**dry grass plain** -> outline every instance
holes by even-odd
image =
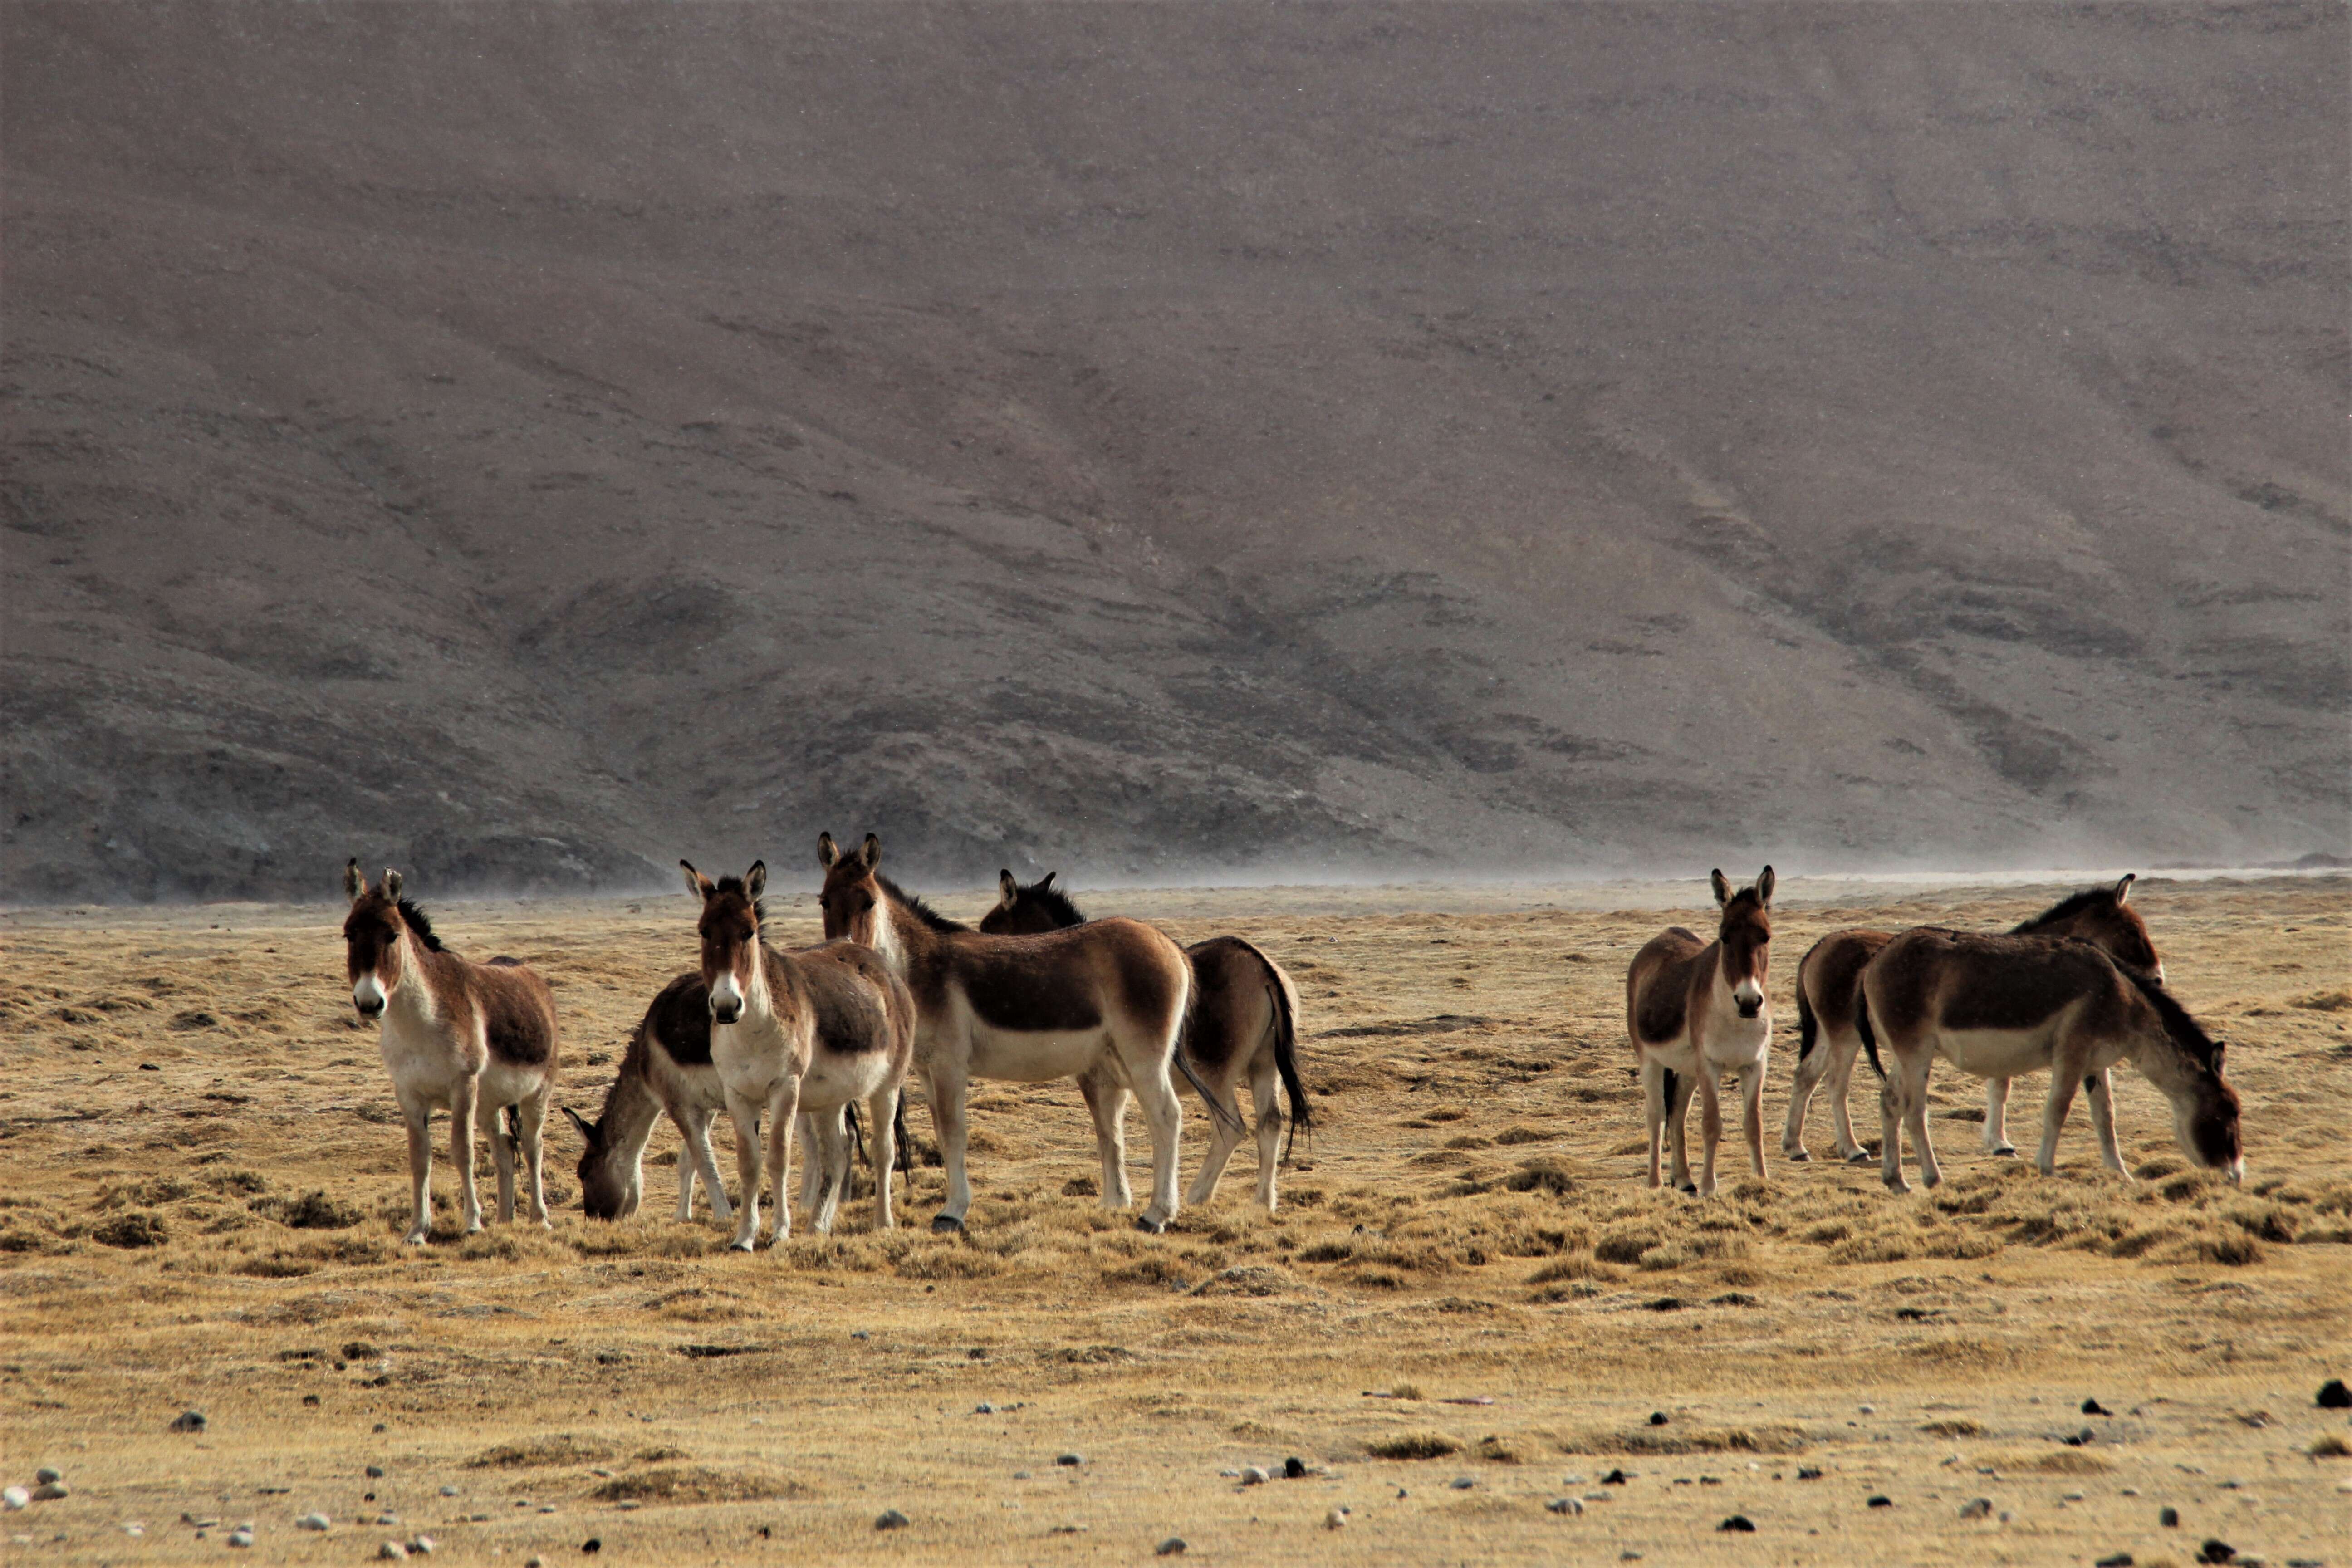
[[[2350,1561],[2341,1415],[2313,1407],[2316,1384],[2350,1373],[2352,984],[2343,878],[2143,882],[2136,894],[2190,1006],[2228,1038],[2247,1114],[2245,1189],[2188,1172],[2148,1086],[2119,1072],[2119,1122],[2136,1184],[2103,1176],[2079,1106],[2054,1179],[1975,1151],[1977,1085],[1938,1078],[1945,1188],[1891,1198],[1870,1171],[1829,1163],[1826,1111],[1816,1107],[1810,1165],[1777,1155],[1794,1033],[1790,976],[1813,936],[1843,923],[1999,925],[2034,911],[2063,888],[1895,889],[1785,883],[1776,947],[1769,1179],[1735,1172],[1712,1203],[1643,1189],[1639,1103],[1619,1019],[1623,962],[1668,919],[1699,923],[1702,882],[1683,889],[1251,890],[1097,897],[1191,940],[1222,930],[1255,936],[1294,972],[1307,1001],[1302,1057],[1320,1123],[1271,1219],[1249,1205],[1252,1153],[1239,1152],[1216,1202],[1152,1238],[1073,1191],[1095,1168],[1075,1089],[989,1086],[977,1095],[971,1234],[929,1235],[940,1175],[920,1172],[908,1227],[877,1236],[861,1201],[837,1235],[737,1258],[713,1225],[672,1222],[674,1138],[657,1133],[645,1213],[616,1226],[577,1215],[570,1132],[552,1132],[556,1224],[399,1249],[404,1159],[387,1081],[341,984],[338,907],[7,912],[0,1106],[0,1480],[58,1465],[71,1493],[0,1520],[12,1563],[211,1560],[245,1520],[268,1561],[354,1562],[421,1530],[459,1560],[682,1562],[1140,1562],[1172,1535],[1205,1562],[2071,1563],[2193,1561],[2209,1536],[2270,1561]],[[570,1102],[591,1112],[645,998],[693,952],[686,902],[434,905],[452,947],[526,956],[558,984]],[[1197,1165],[1205,1118],[1188,1106],[1186,1173]],[[1875,1134],[1874,1096],[1864,1068],[1856,1117]],[[2038,1083],[2020,1086],[2016,1122],[2036,1123]],[[201,1436],[166,1430],[190,1406],[210,1417]],[[1224,1473],[1249,1463],[1278,1478],[1246,1489]]]

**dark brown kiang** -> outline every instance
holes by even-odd
[[[712,881],[681,860],[688,891],[700,895],[700,979],[710,1020],[709,1053],[735,1131],[740,1195],[732,1248],[750,1251],[757,1245],[761,1180],[759,1132],[764,1120],[778,1240],[792,1233],[786,1183],[795,1121],[803,1115],[812,1118],[826,1179],[814,1227],[828,1232],[848,1176],[849,1143],[845,1110],[855,1100],[866,1104],[875,1138],[877,1228],[892,1226],[891,1181],[898,1099],[915,1050],[917,1015],[908,986],[872,946],[839,940],[786,952],[763,940],[765,863],[757,861],[743,877]]]
[[[1941,1182],[1926,1121],[1929,1072],[1937,1057],[1975,1076],[2006,1078],[2045,1069],[2053,1075],[2036,1164],[2045,1175],[2054,1170],[2056,1144],[2078,1085],[2087,1091],[2103,1162],[2112,1172],[2126,1172],[2116,1141],[2109,1070],[2127,1059],[2171,1102],[2179,1145],[2196,1163],[2242,1180],[2239,1096],[2222,1076],[2225,1051],[2166,990],[2152,970],[2128,966],[2091,943],[1919,928],[1888,941],[1864,970],[1855,1026],[1864,1049],[1882,1079],[1883,1178],[1891,1190],[1909,1190],[1901,1172],[1901,1133],[1908,1127],[1927,1185]]]
[[[1841,1159],[1865,1163],[1872,1158],[1854,1137],[1848,1108],[1848,1089],[1863,1043],[1854,1025],[1862,971],[1895,932],[1850,928],[1823,936],[1799,962],[1796,990],[1800,1041],[1783,1141],[1784,1156],[1798,1162],[1811,1158],[1803,1143],[1803,1123],[1815,1089],[1825,1082]],[[2077,892],[2012,929],[2009,934],[2091,942],[2124,963],[2165,977],[2161,960],[2143,919],[2126,901],[2137,874],[2128,874],[2114,885]],[[1980,1140],[1988,1153],[2014,1154],[2004,1128],[2010,1079],[2000,1076],[1987,1080],[1987,1109]]]
[[[1673,1184],[1684,1191],[1709,1196],[1716,1191],[1715,1162],[1722,1128],[1717,1084],[1727,1074],[1738,1077],[1753,1172],[1760,1179],[1766,1173],[1762,1143],[1761,1090],[1769,1058],[1771,1027],[1767,985],[1771,932],[1769,909],[1776,873],[1767,865],[1755,885],[1734,892],[1720,868],[1711,872],[1710,884],[1721,910],[1717,939],[1707,943],[1685,928],[1673,927],[1645,943],[1628,967],[1627,1023],[1644,1091],[1649,1148],[1648,1185],[1661,1185],[1661,1133],[1671,1133]],[[1693,1183],[1685,1152],[1685,1113],[1694,1091],[1701,1100],[1705,1158],[1700,1176]]]
[[[915,1070],[922,1076],[947,1170],[948,1195],[933,1227],[958,1230],[970,1211],[965,1097],[973,1078],[1030,1083],[1077,1077],[1095,1112],[1103,1175],[1101,1202],[1120,1208],[1129,1203],[1121,1130],[1103,1115],[1130,1090],[1141,1107],[1153,1141],[1153,1198],[1136,1222],[1145,1231],[1161,1231],[1179,1210],[1176,1176],[1182,1110],[1170,1079],[1192,996],[1192,968],[1172,939],[1141,922],[1113,918],[1038,935],[989,936],[941,917],[878,873],[882,844],[870,833],[857,851],[844,854],[828,833],[819,838],[824,928],[827,937],[856,941],[875,949],[911,991],[918,1017]]]
[[[459,1185],[462,1224],[468,1234],[483,1228],[473,1166],[476,1131],[491,1142],[499,1184],[499,1218],[508,1224],[514,1218],[515,1162],[519,1152],[527,1168],[530,1219],[547,1224],[542,1179],[542,1129],[558,1067],[558,1023],[551,989],[544,979],[516,959],[501,956],[479,964],[445,949],[421,909],[402,896],[402,875],[389,868],[377,887],[370,888],[354,858],[346,865],[342,886],[352,903],[343,929],[353,1005],[362,1018],[381,1021],[380,1048],[406,1125],[413,1205],[406,1243],[423,1246],[430,1230],[430,1114],[443,1109],[451,1118],[451,1157]],[[512,1108],[513,1137],[500,1136],[501,1114]]]
[[[1255,943],[1222,935],[1184,949],[1195,982],[1192,1015],[1180,1047],[1179,1064],[1210,1109],[1215,1129],[1213,1144],[1184,1201],[1197,1206],[1211,1201],[1227,1163],[1244,1134],[1244,1124],[1233,1110],[1236,1091],[1246,1081],[1254,1106],[1259,1162],[1257,1199],[1269,1214],[1276,1209],[1276,1172],[1283,1119],[1276,1098],[1287,1090],[1293,1144],[1299,1130],[1311,1127],[1311,1113],[1295,1059],[1298,995],[1289,975]],[[979,921],[982,933],[1034,934],[1083,924],[1087,919],[1071,899],[1054,887],[1055,872],[1024,886],[1006,869],[1000,872],[1000,902]],[[1121,1103],[1108,1110],[1097,1105],[1096,1082],[1081,1079],[1081,1089],[1098,1124],[1123,1116],[1124,1091],[1113,1089]]]

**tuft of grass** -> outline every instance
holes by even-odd
[[[1458,1441],[1436,1432],[1417,1432],[1398,1435],[1369,1442],[1366,1450],[1375,1458],[1395,1460],[1427,1460],[1444,1458],[1460,1452],[1463,1447]]]
[[[2322,1435],[2312,1442],[2305,1450],[2306,1454],[2315,1460],[2319,1458],[2352,1457],[2352,1443],[2342,1433],[2329,1432]]]
[[[1948,1438],[1980,1436],[1985,1430],[1978,1422],[1963,1418],[1946,1418],[1923,1424],[1919,1430],[1931,1436]]]
[[[617,1450],[601,1439],[584,1438],[567,1432],[543,1435],[491,1447],[464,1462],[468,1468],[519,1468],[604,1462],[615,1457]]]
[[[600,1500],[675,1503],[740,1502],[805,1496],[807,1489],[799,1482],[769,1470],[746,1468],[726,1468],[706,1466],[665,1466],[608,1479],[590,1495]]]
[[[95,1226],[90,1233],[92,1238],[108,1247],[129,1249],[160,1247],[169,1240],[169,1228],[163,1215],[152,1212],[134,1210],[110,1218]]]
[[[1619,1230],[1604,1234],[1595,1245],[1594,1255],[1598,1260],[1608,1263],[1634,1264],[1640,1263],[1645,1252],[1663,1246],[1664,1238],[1653,1230]]]
[[[1494,1142],[1496,1146],[1516,1146],[1545,1142],[1556,1135],[1521,1124],[1515,1124],[1505,1129],[1495,1136]]]
[[[1615,1454],[1657,1456],[1735,1452],[1762,1455],[1785,1455],[1804,1452],[1811,1444],[1801,1427],[1791,1424],[1748,1428],[1660,1427],[1643,1426],[1624,1430],[1597,1428],[1571,1435],[1559,1442],[1560,1452],[1577,1455]]]

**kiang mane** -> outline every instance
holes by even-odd
[[[1020,898],[1033,901],[1058,924],[1071,925],[1086,923],[1087,919],[1075,901],[1059,890],[1046,886],[1041,881],[1017,889]]]
[[[412,933],[425,950],[432,952],[445,952],[444,945],[435,933],[425,914],[415,901],[405,897],[397,900],[397,907],[403,920]]]
[[[932,931],[941,932],[965,931],[971,928],[940,915],[919,897],[908,892],[887,878],[877,875],[876,880],[887,894],[919,918]]]
[[[2081,891],[2069,896],[2038,915],[2013,927],[2009,934],[2027,934],[2058,921],[2070,918],[2093,907],[2115,902],[2112,889],[2103,888]]]
[[[2118,962],[2115,966],[2133,984],[2156,1009],[2170,1040],[2208,1072],[2214,1069],[2218,1047],[2203,1027],[2156,979],[2153,973]]]

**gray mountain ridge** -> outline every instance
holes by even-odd
[[[5,759],[0,899],[319,896],[349,854],[412,868],[420,891],[666,887],[676,857],[804,868],[816,831],[883,833],[895,873],[972,883],[1005,866],[1135,879],[1162,868],[1505,869],[2273,861],[2352,847],[2352,477],[2347,468],[2347,18],[2341,6],[1278,5],[14,5],[0,15]]]

